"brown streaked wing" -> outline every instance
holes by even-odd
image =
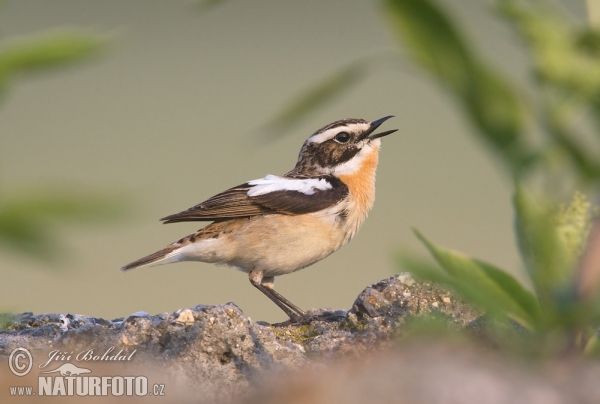
[[[167,216],[161,219],[165,224],[170,223],[193,221],[211,221],[221,219],[227,219],[253,216],[266,213],[267,209],[251,201],[247,194],[250,187],[247,183],[230,189],[216,195],[201,203],[181,212]]]
[[[248,190],[252,187],[246,183],[218,194],[199,204],[187,210],[161,219],[164,223],[170,223],[190,221],[208,221],[246,217],[268,214],[284,214],[288,215],[312,213],[325,209],[342,201],[348,194],[348,189],[344,183],[335,177],[320,177],[326,179],[331,184],[331,188],[326,190],[315,189],[313,194],[309,195],[302,192],[286,190],[272,192],[251,197],[247,196]]]

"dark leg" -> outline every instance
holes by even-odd
[[[306,312],[295,305],[275,290],[274,289],[274,277],[263,277],[261,284],[264,287],[280,301],[295,312],[299,314],[300,316],[304,317],[308,314]]]
[[[284,311],[292,321],[299,321],[306,316],[306,312],[299,308],[273,289],[274,277],[263,277],[263,271],[254,270],[249,273],[249,279],[251,283]]]

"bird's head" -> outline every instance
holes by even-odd
[[[358,170],[367,156],[378,153],[381,142],[380,138],[397,131],[396,129],[383,132],[375,133],[376,129],[384,122],[394,116],[388,116],[372,121],[368,121],[361,119],[343,119],[325,126],[317,131],[305,141],[299,154],[297,163],[292,173],[299,175],[331,175],[338,176],[346,174],[351,174]]]

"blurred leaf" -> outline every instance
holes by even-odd
[[[564,241],[566,246],[570,252],[576,259],[580,257],[585,247],[593,223],[594,217],[598,215],[597,208],[595,213],[592,205],[585,194],[576,191],[568,204],[561,204],[555,214],[553,214],[554,221],[554,225],[558,234]]]
[[[587,26],[576,27],[565,18],[561,18],[557,12],[550,8],[550,4],[538,2],[528,5],[521,1],[509,0],[502,0],[500,4],[500,9],[504,14],[517,28],[522,38],[530,48],[535,61],[535,70],[539,79],[543,81],[570,91],[593,98],[597,96],[600,90],[600,71],[598,67],[600,63],[600,32]]]
[[[87,58],[96,53],[106,44],[106,39],[98,36],[81,32],[61,30],[42,34],[26,38],[4,42],[0,47],[0,93],[6,89],[7,81],[13,76],[20,73],[36,71],[50,67],[62,65]]]
[[[425,0],[386,0],[387,14],[391,19],[394,30],[408,47],[416,61],[432,73],[445,84],[459,92],[463,92],[469,85],[472,75],[472,71],[476,70],[477,66],[463,40],[448,18],[429,1]]]
[[[591,336],[587,341],[584,348],[584,355],[592,357],[596,357],[600,356],[600,340],[598,335],[597,332]]]
[[[593,180],[600,178],[600,156],[593,154],[591,149],[581,145],[581,137],[574,129],[581,120],[581,115],[586,114],[591,109],[591,118],[599,130],[600,126],[600,51],[600,32],[597,27],[578,26],[568,19],[562,16],[548,3],[537,2],[533,4],[512,0],[502,0],[500,9],[510,22],[513,23],[524,42],[528,46],[534,62],[534,74],[545,93],[542,99],[545,103],[546,113],[544,125],[547,129],[546,133],[570,158],[581,175]]]
[[[538,301],[532,293],[524,289],[514,278],[503,271],[487,263],[469,257],[463,254],[436,246],[416,230],[416,235],[426,246],[439,264],[451,278],[444,281],[466,297],[468,301],[480,306],[487,311],[497,316],[508,316],[530,327],[538,325],[541,321],[541,312]]]
[[[64,253],[64,249],[60,246],[56,232],[56,228],[66,223],[73,224],[81,224],[95,222],[104,222],[117,218],[124,208],[114,200],[105,196],[68,191],[55,191],[41,191],[13,197],[9,199],[0,199],[0,244],[26,255],[32,256],[45,261],[55,261]]]
[[[489,295],[487,290],[472,282],[470,278],[464,279],[451,276],[444,272],[440,271],[437,267],[423,259],[410,254],[404,254],[399,257],[400,265],[403,271],[407,271],[413,274],[415,278],[421,281],[428,281],[449,287],[463,299],[470,304],[484,311],[492,317],[501,321],[507,321],[509,314],[502,305],[495,301],[493,296]],[[526,319],[520,318],[524,326],[530,326]]]
[[[558,103],[549,101],[546,106],[546,110],[543,117],[545,129],[548,136],[558,147],[546,147],[546,153],[552,153],[557,149],[568,157],[571,161],[582,180],[589,180],[594,181],[600,179],[600,162],[599,157],[593,155],[593,148],[585,147],[581,141],[584,137],[575,129],[577,120],[579,121],[575,107],[565,105],[570,103],[562,101]]]
[[[343,68],[337,71],[301,95],[285,109],[266,125],[265,132],[268,136],[276,136],[281,132],[297,124],[309,114],[322,107],[327,103],[339,96],[357,82],[363,75],[365,68],[364,61],[361,60]]]
[[[524,127],[524,112],[520,100],[508,83],[499,75],[490,69],[480,67],[476,74],[472,77],[472,82],[463,98],[466,110],[476,127],[484,136],[484,140],[495,149],[516,172],[530,164],[533,154],[525,144],[523,135]]]
[[[431,0],[387,0],[385,4],[394,30],[398,36],[408,47],[414,59],[444,85],[459,99],[469,118],[478,130],[477,134],[497,152],[513,173],[521,170],[531,162],[533,154],[524,140],[524,109],[518,96],[505,79],[479,61],[450,20]]]
[[[574,297],[574,284],[576,256],[569,250],[566,240],[559,235],[552,215],[549,210],[538,205],[524,188],[518,185],[514,198],[514,203],[516,216],[515,225],[518,244],[525,264],[542,304],[548,306],[550,310],[558,310],[560,305],[568,306]]]

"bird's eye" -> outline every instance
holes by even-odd
[[[346,132],[339,132],[334,138],[335,141],[339,143],[347,143],[350,139],[350,135]]]

